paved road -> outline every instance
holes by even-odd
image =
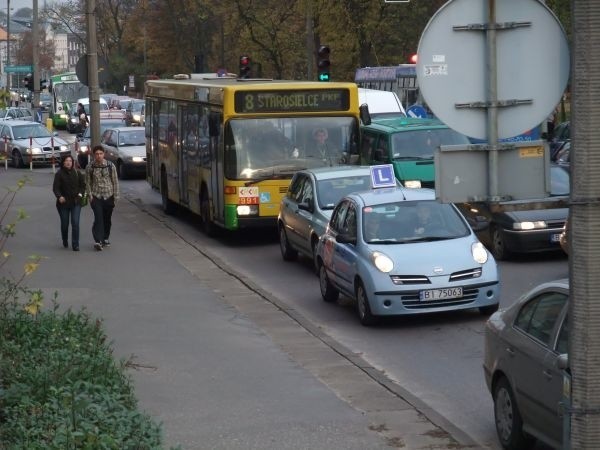
[[[469,438],[409,394],[403,400],[402,391],[356,353],[331,338],[301,314],[282,303],[244,276],[233,277],[170,228],[162,216],[149,214],[143,205],[126,200],[120,202],[115,212],[111,249],[97,253],[92,249],[90,208],[82,213],[81,252],[61,248],[58,219],[50,189],[52,174],[49,168],[33,170],[0,169],[0,186],[13,186],[22,175],[31,175],[31,181],[18,196],[13,208],[23,208],[29,217],[18,225],[18,235],[8,243],[12,255],[5,271],[17,275],[25,258],[34,253],[45,256],[42,266],[27,281],[29,286],[42,288],[49,298],[56,290],[61,307],[85,307],[94,315],[102,317],[117,357],[132,358],[138,370],[132,372],[141,407],[163,424],[167,445],[181,444],[183,449],[270,449],[299,448],[329,449],[438,448],[475,448]]]

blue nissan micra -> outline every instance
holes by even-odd
[[[336,205],[326,230],[319,240],[317,256],[321,293],[325,302],[336,302],[340,292],[356,300],[359,319],[363,325],[374,325],[379,316],[417,314],[474,308],[478,308],[482,314],[489,315],[498,309],[499,295],[499,281],[496,263],[493,257],[480,242],[462,215],[454,205],[440,203],[435,200],[435,191],[428,189],[409,189],[397,187],[358,192],[346,196]]]

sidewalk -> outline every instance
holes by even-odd
[[[471,440],[362,360],[323,333],[295,311],[287,310],[284,304],[260,291],[251,281],[240,278],[187,243],[126,197],[119,202],[113,216],[112,247],[98,253],[92,248],[90,207],[83,210],[81,220],[81,251],[77,253],[61,247],[58,216],[51,191],[52,169],[20,170],[0,167],[0,187],[14,186],[19,178],[28,174],[33,180],[17,197],[15,208],[23,208],[30,217],[18,225],[17,236],[8,240],[12,267],[16,272],[27,256],[35,253],[47,257],[27,285],[45,289],[48,301],[56,290],[60,306],[85,307],[95,316],[103,318],[108,336],[114,341],[115,357],[133,357],[138,369],[131,372],[140,406],[163,425],[166,447],[180,445],[182,449],[443,449],[479,448]]]

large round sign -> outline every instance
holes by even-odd
[[[563,28],[554,14],[538,0],[496,0],[496,24],[501,25],[496,29],[497,101],[514,105],[498,107],[498,138],[511,138],[542,123],[558,104],[568,82],[570,60],[567,40]],[[421,37],[418,50],[417,79],[424,99],[435,115],[452,128],[471,137],[487,139],[487,108],[481,106],[490,99],[488,85],[486,28],[488,24],[488,0],[451,0],[438,10],[429,22]],[[469,104],[480,107],[456,107]]]

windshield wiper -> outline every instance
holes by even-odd
[[[433,160],[433,155],[432,157],[412,156],[397,156],[399,157],[394,157],[393,160],[425,160],[430,161],[428,160]]]
[[[456,237],[450,236],[425,236],[423,237],[422,237],[407,239],[404,241],[405,243],[424,242],[429,242],[445,240],[453,239]]]

